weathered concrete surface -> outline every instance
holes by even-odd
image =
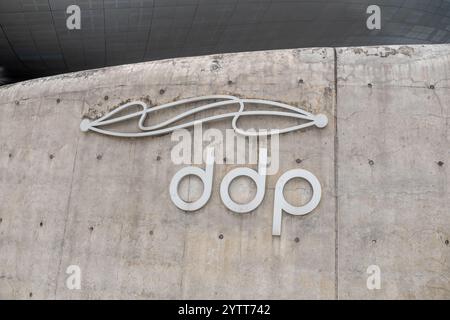
[[[29,81],[0,89],[0,252],[0,298],[7,298],[119,298],[333,298],[335,294],[335,225],[336,215],[334,185],[335,89],[334,49],[304,49],[198,57],[130,65]],[[329,115],[330,122],[327,128],[285,134],[280,140],[282,154],[279,174],[268,178],[265,200],[252,214],[238,215],[227,211],[218,196],[221,179],[235,166],[216,164],[212,197],[207,205],[196,213],[184,214],[170,202],[168,189],[170,180],[179,167],[172,164],[170,157],[172,145],[169,135],[157,138],[129,139],[113,138],[79,131],[80,120],[85,116],[94,117],[128,99],[142,99],[157,104],[194,96],[212,94],[228,94],[286,102]],[[305,217],[283,216],[282,237],[271,237],[273,197],[276,180],[285,170],[297,167],[310,170],[320,179],[323,190],[322,201],[314,213]],[[80,265],[82,272],[82,290],[67,290],[65,269],[70,265]],[[293,184],[286,191],[288,198],[300,186]],[[229,128],[229,122],[216,124],[220,129]]]
[[[349,48],[337,49],[337,76],[338,154],[337,159],[338,199],[338,287],[339,299],[360,298],[419,299],[450,298],[450,192],[448,188],[450,166],[450,45],[438,46],[426,46],[371,48]],[[381,290],[368,291],[365,285],[367,277],[366,270],[369,265],[378,265],[381,270]]]
[[[291,299],[314,298],[450,298],[450,249],[449,144],[450,45],[373,48],[309,49],[232,54],[170,60],[115,67],[35,80],[0,88],[0,298],[71,298],[286,298]],[[182,166],[173,165],[170,158],[173,145],[170,135],[155,138],[123,139],[82,132],[78,128],[82,117],[95,117],[129,99],[141,99],[154,105],[189,97],[212,94],[228,94],[286,102],[328,115],[331,123],[324,129],[309,129],[280,136],[280,171],[268,179],[264,201],[254,213],[241,215],[228,212],[219,198],[219,188],[222,177],[237,165],[215,165],[212,197],[208,204],[196,213],[184,214],[171,203],[168,190],[170,179]],[[292,168],[305,168],[317,176],[323,188],[322,202],[314,212],[304,217],[284,215],[281,238],[271,236],[274,187],[279,175]],[[68,265],[80,265],[82,272],[82,290],[68,290],[65,284]],[[302,183],[291,183],[285,191],[286,198],[294,204],[308,197],[308,190]],[[367,290],[366,270],[372,264],[381,268],[381,290]],[[231,193],[241,200],[250,199],[254,191],[245,179],[231,187]],[[192,179],[182,186],[180,192],[195,197],[200,186]],[[284,121],[267,121],[267,127],[284,126]],[[230,127],[229,121],[214,124],[220,131]]]

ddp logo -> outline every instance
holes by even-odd
[[[139,101],[129,102],[119,107],[96,120],[90,121],[86,119],[82,120],[80,127],[83,132],[92,131],[107,135],[122,137],[141,137],[161,135],[209,122],[230,118],[233,130],[239,135],[252,137],[271,136],[294,131],[314,126],[323,129],[328,123],[327,117],[322,114],[315,115],[296,107],[279,102],[257,99],[244,99],[227,95],[212,95],[185,99],[150,108],[146,103]],[[309,213],[317,207],[321,199],[321,186],[316,176],[307,170],[299,169],[292,169],[281,175],[276,184],[274,198],[272,235],[277,236],[281,234],[282,211],[292,215],[304,215]],[[258,171],[243,167],[233,169],[224,176],[220,185],[220,196],[223,203],[229,210],[238,213],[247,213],[256,209],[264,199],[265,193],[267,170],[267,149],[262,147],[258,151]],[[198,167],[190,166],[180,169],[172,178],[169,189],[171,200],[180,209],[186,211],[194,211],[198,210],[206,205],[211,196],[215,161],[214,154],[214,148],[206,148],[206,168],[202,169]],[[256,116],[282,117],[303,120],[303,123],[283,129],[246,130],[238,127],[238,119],[245,117],[254,117]],[[293,206],[286,201],[283,192],[286,183],[295,178],[303,178],[312,186],[312,197],[305,205],[297,207]],[[250,178],[256,184],[256,195],[250,202],[243,204],[238,203],[232,200],[229,193],[229,187],[233,180],[243,176]],[[203,182],[203,193],[195,202],[186,202],[179,196],[178,187],[182,179],[188,176],[197,176]],[[175,108],[181,105],[189,105],[193,103],[203,103],[202,105],[192,108],[158,124],[150,126],[145,125],[148,116],[157,111]],[[139,118],[138,123],[139,132],[123,132],[109,130],[103,127],[130,120],[134,118]],[[199,120],[191,121],[181,124],[176,124],[186,118],[208,110],[220,111],[218,109],[229,106],[238,107],[237,111],[216,114]],[[277,111],[257,110],[245,110],[245,105],[269,106],[277,108]],[[137,107],[143,110],[136,111],[120,116],[131,108],[135,109]]]

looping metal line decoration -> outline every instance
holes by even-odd
[[[227,118],[232,118],[232,127],[236,133],[246,136],[265,136],[290,132],[313,126],[320,128],[326,127],[328,120],[327,115],[319,114],[315,115],[299,108],[286,104],[273,101],[258,99],[242,99],[234,96],[226,95],[210,95],[184,99],[177,101],[150,108],[147,104],[141,101],[135,101],[127,103],[119,107],[96,120],[90,121],[88,118],[81,121],[80,128],[83,132],[92,131],[106,135],[122,137],[138,137],[155,136],[169,133],[179,129],[187,128],[199,124],[221,120]],[[251,116],[276,116],[294,118],[305,120],[308,122],[282,129],[270,129],[262,131],[253,131],[240,129],[237,124],[240,117]],[[145,126],[145,121],[148,115],[154,112],[179,106],[185,104],[209,100],[221,100],[214,102],[205,104],[184,112],[158,124],[150,126]],[[171,125],[174,123],[187,117],[203,111],[221,107],[229,105],[239,105],[239,111],[216,115],[178,125]],[[113,124],[128,120],[139,116],[138,126],[141,131],[136,133],[130,132],[121,132],[106,130],[101,127]],[[256,104],[273,106],[290,111],[267,111],[263,110],[255,111],[244,111],[245,104]],[[140,111],[114,118],[114,115],[127,109],[134,106],[142,107],[142,111]]]

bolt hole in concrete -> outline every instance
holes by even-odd
[[[50,160],[54,159],[54,155],[52,154],[50,154],[49,157]]]
[[[165,89],[160,89],[159,91],[160,95],[163,95],[165,93]]]
[[[92,232],[94,229],[94,227],[92,226],[89,227],[90,232]]]
[[[98,159],[96,160],[101,160],[102,158],[102,154],[98,154],[96,158]]]
[[[221,240],[224,238],[223,234],[219,234],[218,238]]]
[[[312,188],[308,181],[304,179],[300,178],[294,178],[287,182],[283,190],[283,194],[287,202],[292,205],[297,207],[302,206],[309,202],[312,197]]]
[[[109,99],[110,98],[106,95],[105,97],[104,95],[104,99],[105,101]]]
[[[253,200],[256,195],[256,185],[253,180],[248,177],[238,177],[233,179],[229,186],[229,195],[233,201],[239,204],[244,204],[248,203]]]
[[[62,100],[58,98],[56,101],[56,102],[58,105],[61,101]]]
[[[184,201],[188,203],[194,202],[200,198],[203,192],[204,187],[201,179],[194,175],[188,175],[183,178],[180,182],[178,186],[178,190],[180,198]]]
[[[12,153],[9,153],[8,156],[10,158],[12,158],[13,154],[12,156]]]
[[[297,237],[293,240],[297,243],[301,242],[300,241],[299,237]]]
[[[435,88],[435,86],[434,85],[430,85],[429,88],[429,89],[434,90]]]
[[[295,160],[297,164],[299,164],[303,161],[302,160],[298,158],[298,159]]]
[[[444,164],[444,162],[442,161],[438,161],[437,164],[442,167]]]
[[[374,165],[374,161],[369,159],[368,162],[370,166],[373,166]]]
[[[161,156],[158,155],[156,158],[157,161],[160,161],[161,160]]]
[[[43,222],[41,221],[39,225],[41,226],[39,227],[43,227]]]
[[[372,86],[372,83],[368,83],[368,87],[371,88],[372,88],[373,84]]]
[[[153,235],[154,234],[153,230],[150,230],[149,233],[149,235]]]
[[[446,241],[445,239],[445,244],[448,246],[450,243],[448,239]]]

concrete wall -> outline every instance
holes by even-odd
[[[349,48],[337,49],[337,100],[338,136],[337,156],[338,196],[338,280],[340,298],[450,298],[450,192],[448,185],[450,170],[450,45],[378,48]],[[382,289],[371,292],[359,285],[367,277],[364,273],[366,265],[377,264],[382,270]]]
[[[285,298],[290,299],[315,298],[450,298],[450,236],[449,157],[450,45],[373,48],[324,48],[231,54],[149,62],[38,79],[0,88],[0,298],[28,299],[129,298]],[[227,94],[286,102],[329,117],[331,123],[325,128],[298,131],[280,136],[280,169],[278,174],[268,177],[265,200],[253,213],[241,215],[228,211],[222,203],[218,192],[221,179],[237,165],[215,165],[212,199],[196,213],[183,213],[172,204],[168,190],[170,179],[182,167],[171,163],[171,135],[136,139],[115,138],[79,131],[79,123],[84,116],[94,118],[129,99],[142,99],[155,105],[188,97],[210,94]],[[323,188],[322,201],[312,214],[300,217],[284,214],[281,237],[271,236],[274,187],[279,175],[292,168],[305,168],[317,176]],[[80,265],[82,272],[82,290],[67,290],[65,283],[68,265]],[[374,263],[381,268],[381,290],[368,290],[366,268]],[[294,203],[308,194],[303,185],[294,183],[285,190],[286,197]],[[239,196],[246,198],[254,191],[242,180],[235,188],[248,192]],[[196,193],[199,186],[193,182],[184,187]],[[231,127],[228,122],[213,124],[221,130]],[[271,121],[269,127],[283,124]]]

